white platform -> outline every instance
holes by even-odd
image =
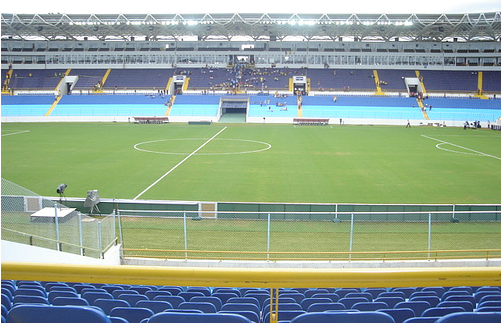
[[[56,209],[53,207],[46,207],[30,215],[30,221],[39,220],[47,220],[54,219],[56,216]],[[57,208],[57,214],[58,220],[60,219],[62,220],[76,210],[75,208]]]

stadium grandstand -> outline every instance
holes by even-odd
[[[9,130],[8,138],[29,132],[18,125],[25,123],[41,125],[64,124],[146,126],[156,130],[179,126],[185,140],[201,140],[194,125],[220,124],[225,127],[202,144],[171,155],[179,158],[168,171],[133,199],[100,197],[97,190],[89,190],[85,198],[66,198],[64,183],[57,187],[58,197],[42,196],[4,178],[2,165],[2,323],[53,322],[161,323],[348,323],[501,322],[500,199],[490,204],[420,204],[272,203],[238,202],[142,200],[144,194],[231,125],[270,127],[278,125],[322,131],[345,125],[421,126],[425,129],[480,128],[498,136],[501,126],[501,12],[452,14],[233,13],[173,14],[1,14],[1,126],[14,124],[19,129]],[[123,167],[132,160],[119,161],[120,147],[96,142],[107,150],[95,162]],[[250,145],[243,154],[267,151],[272,145],[261,140],[227,139],[232,142]],[[72,142],[55,140],[36,152],[22,152],[43,164],[45,150],[60,144],[71,151]],[[71,169],[77,173],[95,151],[84,151]],[[500,160],[499,156],[479,152],[457,145],[465,153]],[[294,237],[298,241],[277,251],[270,247]],[[464,248],[464,240],[478,240],[482,246]],[[268,159],[253,163],[236,160],[252,170]],[[136,179],[125,171],[120,176],[123,186],[133,186],[122,178]],[[476,180],[470,168],[465,175],[467,186]],[[163,140],[131,144],[139,156],[142,145]],[[419,181],[434,185],[435,179],[424,178]],[[119,135],[106,132],[115,144]],[[387,240],[384,247],[377,244],[377,237]],[[452,143],[428,137],[442,145]],[[104,181],[113,181],[111,171]],[[142,160],[141,169],[151,168]],[[213,191],[219,190],[212,178]],[[299,246],[312,246],[298,252]],[[471,169],[483,169],[481,163]],[[40,181],[37,174],[30,181]]]

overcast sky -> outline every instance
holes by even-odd
[[[275,0],[236,0],[232,1],[214,0],[147,0],[131,1],[97,0],[74,1],[68,0],[11,0],[2,2],[1,13],[27,13],[32,14],[37,13],[41,14],[46,13],[88,14],[95,13],[125,14],[138,13],[144,14],[167,13],[384,13],[388,14],[397,13],[471,13],[501,11],[501,0],[422,0],[414,2],[410,1],[346,0]]]

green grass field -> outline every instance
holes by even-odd
[[[85,197],[87,190],[98,188],[101,198],[219,201],[265,202],[426,204],[439,203],[456,204],[501,203],[501,133],[489,130],[464,130],[460,128],[369,126],[331,126],[323,127],[257,124],[214,124],[210,126],[178,124],[156,125],[142,125],[118,123],[4,123],[2,127],[2,177],[44,196],[57,196],[56,188],[61,182],[69,185],[65,193],[67,197]],[[141,193],[155,183],[147,192]]]

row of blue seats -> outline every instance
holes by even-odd
[[[195,311],[214,314],[221,312],[239,314],[254,322],[269,322],[269,290],[216,288],[212,289],[201,287],[168,287],[117,285],[95,285],[60,283],[18,282],[2,281],[2,316],[7,316],[14,307],[27,303],[35,303],[58,306],[76,305],[97,307],[109,316],[115,317],[120,310],[129,322],[142,314],[147,318],[149,313],[191,311]],[[377,311],[390,313],[396,322],[401,322],[417,316],[433,317],[441,312],[450,311],[477,312],[500,311],[500,287],[455,287],[448,289],[444,287],[429,287],[419,290],[415,288],[377,289],[373,288],[362,291],[358,289],[285,289],[280,291],[279,304],[280,312],[286,321],[295,316],[303,314],[324,311]]]

